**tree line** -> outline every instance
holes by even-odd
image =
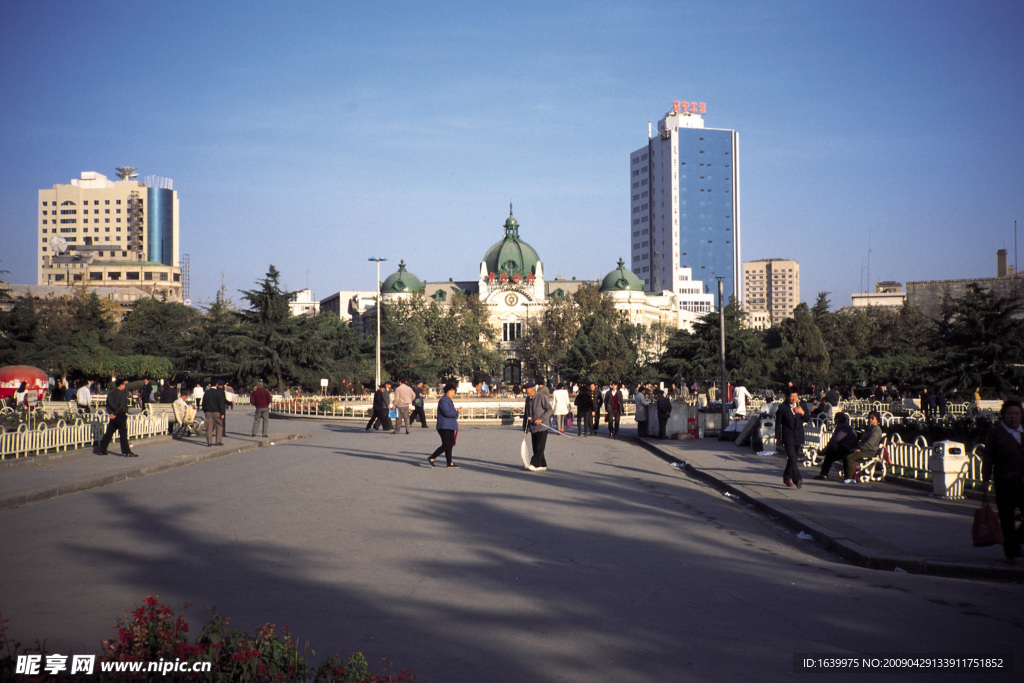
[[[288,303],[292,293],[282,290],[279,273],[273,264],[252,290],[242,290],[240,307],[223,290],[202,310],[152,298],[139,300],[121,322],[116,306],[81,288],[71,296],[41,300],[24,297],[14,301],[10,311],[0,315],[0,364],[32,364],[59,378],[105,380],[112,376],[165,378],[188,384],[223,378],[242,388],[261,379],[276,389],[299,386],[315,392],[326,377],[333,393],[359,393],[374,383],[375,335],[361,335],[333,314],[290,316]],[[1024,379],[1024,305],[1019,297],[1002,297],[974,286],[962,298],[946,298],[939,320],[929,319],[908,303],[897,309],[874,307],[831,311],[826,293],[819,294],[814,305],[799,304],[791,317],[764,331],[745,327],[744,313],[733,301],[725,309],[727,377],[754,387],[780,387],[791,380],[803,386],[897,384],[971,393],[978,385],[994,396],[1016,391]],[[515,344],[503,344],[486,308],[474,294],[457,293],[445,305],[419,295],[381,306],[381,361],[385,377],[420,379],[432,384],[446,379],[498,380],[513,345],[525,376],[538,381],[600,382],[714,381],[719,378],[719,313],[702,316],[691,331],[633,324],[594,286],[585,286],[567,297],[550,299],[544,317],[526,322]]]

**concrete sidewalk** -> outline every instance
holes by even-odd
[[[234,410],[228,417],[231,429],[244,424],[244,432],[226,433],[223,446],[207,447],[204,435],[175,441],[169,436],[132,440],[131,448],[139,457],[127,458],[119,456],[120,449],[116,436],[106,456],[97,456],[88,448],[0,461],[0,509],[17,507],[71,493],[198,463],[207,460],[299,438],[306,435],[294,433],[294,426],[285,424],[290,430],[275,431],[273,421],[267,438],[249,436],[253,410]]]
[[[826,548],[863,567],[937,575],[1024,581],[1024,564],[1007,564],[999,546],[976,548],[971,545],[972,512],[980,506],[976,499],[953,501],[934,498],[925,490],[888,482],[850,485],[841,484],[833,471],[831,481],[814,480],[815,469],[803,467],[804,485],[802,489],[786,487],[782,481],[783,458],[776,456],[760,456],[747,448],[710,438],[697,440],[645,440],[643,445],[670,463],[686,463],[679,471],[704,482],[809,536]],[[63,495],[193,464],[306,436],[299,421],[272,420],[269,438],[249,437],[252,410],[236,410],[229,418],[229,428],[243,427],[243,431],[225,434],[224,446],[207,447],[203,437],[180,440],[162,437],[132,442],[138,458],[117,457],[115,441],[109,456],[96,456],[88,449],[0,462],[0,509],[17,507]]]
[[[989,578],[1024,581],[1024,565],[1005,562],[1001,546],[973,548],[971,534],[974,511],[981,506],[977,499],[945,500],[932,496],[928,490],[891,482],[841,484],[834,469],[828,481],[814,479],[819,468],[802,466],[803,488],[787,487],[781,478],[785,459],[779,455],[760,456],[751,449],[713,438],[693,440],[644,439],[644,445],[670,463],[685,463],[684,472],[810,536],[825,547],[860,566],[877,569],[957,577]]]

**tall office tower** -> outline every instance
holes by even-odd
[[[769,318],[766,324],[773,325],[785,318],[792,317],[793,310],[800,302],[799,265],[796,261],[772,258],[747,262],[743,264],[743,275],[744,307],[754,320],[764,320],[757,313],[768,314]],[[763,324],[754,324],[755,327],[768,326]]]
[[[647,145],[631,153],[631,270],[644,280],[647,292],[668,291],[680,293],[682,283],[689,279],[686,268],[692,269],[692,278],[703,282],[706,294],[717,295],[716,277],[723,277],[725,298],[742,296],[741,285],[738,132],[731,130],[704,128],[705,103],[677,102],[658,124],[657,134],[652,134],[649,125]]]
[[[145,182],[137,181],[136,168],[117,168],[119,180],[112,181],[97,172],[82,172],[80,178],[39,191],[38,255],[37,272],[39,285],[81,285],[125,288],[124,301],[146,295],[164,297],[173,301],[182,301],[182,286],[179,259],[179,203],[171,179],[148,175]]]

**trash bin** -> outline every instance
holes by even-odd
[[[763,417],[759,427],[760,435],[763,446],[763,450],[775,450],[776,446],[776,425],[774,417]]]
[[[952,441],[939,441],[934,444],[932,455],[929,459],[929,468],[933,477],[933,496],[949,499],[962,499],[964,486],[969,458],[966,454],[964,443]]]

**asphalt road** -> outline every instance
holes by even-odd
[[[287,626],[322,655],[362,649],[371,661],[383,655],[427,681],[665,681],[777,680],[795,675],[802,680],[1019,680],[1020,674],[902,669],[869,673],[794,673],[794,654],[941,656],[1012,653],[1017,671],[1024,669],[1024,587],[1018,584],[941,578],[855,568],[731,499],[671,468],[649,452],[625,440],[548,438],[548,473],[526,473],[518,457],[522,433],[507,427],[466,427],[454,451],[461,470],[430,469],[425,458],[440,443],[434,430],[415,428],[410,436],[363,432],[362,425],[274,420],[274,431],[307,432],[310,437],[217,458],[193,465],[1,511],[3,560],[0,576],[0,610],[16,639],[46,638],[50,652],[96,653],[119,615],[153,593],[175,608],[193,602],[185,615],[198,627],[211,605],[238,627],[253,630],[265,621]],[[247,430],[249,421],[239,414],[228,421]]]

